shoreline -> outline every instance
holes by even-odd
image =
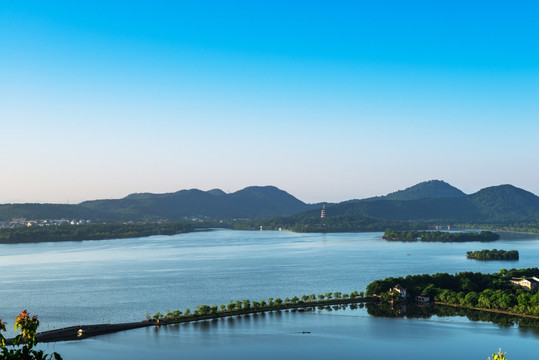
[[[474,310],[483,312],[487,312],[500,314],[510,316],[520,317],[524,318],[539,319],[539,316],[535,315],[523,314],[514,313],[509,311],[498,309],[489,309],[485,308],[473,307],[457,304],[448,303],[435,301],[434,304],[439,305],[457,308],[460,308]]]

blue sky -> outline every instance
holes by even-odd
[[[170,192],[188,188],[235,190],[252,185],[275,185],[307,202],[336,201],[380,195],[429,179],[442,179],[470,194],[486,186],[510,183],[539,194],[539,6],[538,2],[384,1],[377,2],[319,1],[4,1],[0,7],[0,202],[78,202],[86,199],[122,197],[133,192]]]

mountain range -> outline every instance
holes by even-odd
[[[467,195],[458,189],[440,180],[430,180],[384,196],[359,200],[352,200],[329,206],[326,210],[327,216],[351,216],[400,221],[419,220],[423,221],[455,223],[478,223],[509,224],[539,222],[539,197],[532,193],[511,185],[503,185],[488,187],[472,194]],[[316,216],[317,212],[313,211],[295,215],[298,218]]]
[[[327,216],[350,216],[401,221],[411,220],[478,223],[492,223],[507,224],[537,222],[539,218],[539,197],[528,191],[509,185],[492,186],[469,195],[443,181],[431,180],[382,196],[358,200],[351,200],[336,204],[323,203],[317,204],[307,204],[286,192],[273,186],[251,186],[233,193],[226,193],[218,189],[203,191],[194,189],[162,194],[142,193],[131,194],[121,199],[98,200],[86,201],[76,205],[54,204],[0,204],[0,221],[8,221],[14,218],[41,219],[65,218],[70,219],[84,219],[110,221],[138,221],[162,219],[178,221],[194,217],[204,219],[257,219],[292,216],[297,219],[320,217],[320,208],[325,204]]]
[[[142,193],[131,194],[121,199],[98,200],[86,201],[76,205],[54,204],[6,204],[0,205],[0,221],[8,221],[14,218],[41,219],[86,219],[104,221],[148,221],[160,219],[179,221],[194,217],[202,219],[244,219],[265,218],[275,216],[285,216],[323,206],[306,204],[288,193],[273,186],[253,186],[228,194],[218,189],[206,191],[194,189],[162,194]]]

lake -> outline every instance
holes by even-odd
[[[378,278],[424,273],[473,271],[496,272],[503,268],[536,267],[539,256],[539,238],[534,234],[502,233],[501,240],[491,243],[413,243],[387,242],[381,239],[381,233],[315,234],[267,231],[257,232],[218,230],[169,236],[156,236],[136,239],[7,245],[0,245],[0,297],[2,301],[0,316],[12,326],[14,317],[23,309],[39,316],[42,330],[81,324],[143,320],[147,312],[192,308],[199,304],[226,304],[231,300],[281,298],[338,291],[345,293],[364,290],[367,284]],[[312,358],[358,354],[376,357],[416,358],[418,354],[436,354],[438,359],[454,359],[449,351],[465,351],[472,358],[485,358],[501,346],[512,359],[527,359],[538,339],[536,332],[514,327],[501,327],[492,323],[474,322],[462,317],[432,317],[428,319],[391,319],[370,317],[364,309],[334,311],[277,313],[193,324],[135,330],[72,343],[43,344],[44,349],[60,352],[67,359],[82,359],[81,354],[88,354],[88,358],[147,358],[158,354],[166,356],[173,354],[186,358],[292,358],[308,356]],[[466,251],[486,248],[518,249],[521,260],[514,262],[466,260]]]

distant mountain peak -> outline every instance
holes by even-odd
[[[454,197],[465,196],[465,193],[442,180],[428,180],[430,181],[425,181],[412,186],[405,189],[393,192],[381,198],[385,200],[402,200],[400,201],[413,200],[427,198],[437,198]]]
[[[480,190],[471,196],[481,197],[484,194],[494,194],[498,196],[503,196],[520,197],[530,199],[536,199],[537,197],[536,195],[528,191],[510,184],[501,184],[503,185],[491,186]]]
[[[206,192],[209,194],[211,194],[217,196],[222,196],[227,194],[222,190],[220,189],[212,189]]]

